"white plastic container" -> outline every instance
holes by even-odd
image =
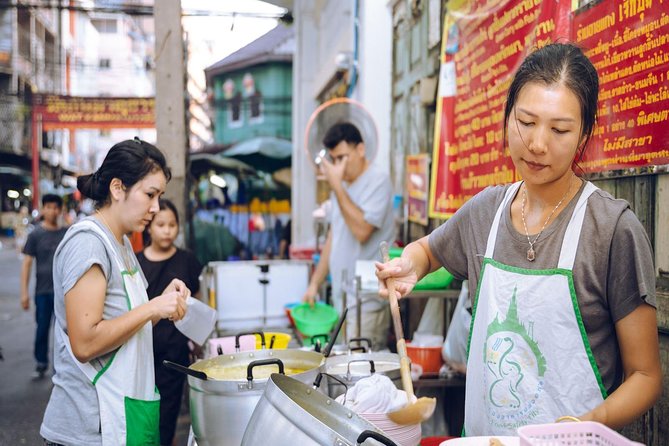
[[[191,340],[199,345],[203,345],[213,331],[215,327],[217,316],[217,311],[190,295],[186,301],[187,309],[185,316],[180,320],[175,322],[176,328]]]

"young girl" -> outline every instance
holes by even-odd
[[[150,296],[155,295],[167,286],[171,277],[176,277],[183,281],[193,294],[197,294],[199,290],[199,275],[203,267],[191,252],[175,247],[174,242],[179,232],[179,222],[177,210],[172,202],[163,198],[159,202],[159,211],[144,232],[148,237],[148,245],[137,257],[149,284],[147,291]],[[185,375],[162,366],[163,360],[167,360],[186,366],[190,365],[188,340],[175,326],[173,322],[168,320],[161,320],[153,328],[153,346],[156,382],[161,396],[160,419],[160,445],[172,445],[182,397]]]
[[[158,211],[158,199],[164,192],[170,173],[163,154],[151,144],[137,139],[120,142],[111,148],[99,169],[93,174],[78,177],[78,188],[84,196],[96,200],[96,213],[72,226],[56,250],[54,257],[54,311],[56,318],[54,342],[55,370],[52,392],[40,431],[48,445],[158,445],[159,396],[155,391],[152,337],[152,324],[162,319],[180,320],[186,312],[186,299],[191,293],[182,281],[174,279],[150,301],[147,296],[145,280],[125,234],[135,231],[143,231]]]
[[[527,424],[550,423],[563,416],[601,422],[618,429],[639,417],[654,404],[662,389],[655,305],[655,275],[649,239],[626,201],[616,199],[575,175],[572,167],[586,148],[596,122],[598,79],[595,68],[579,48],[570,44],[550,44],[529,55],[520,66],[509,88],[504,118],[506,139],[512,160],[523,181],[513,184],[487,188],[465,204],[453,217],[429,235],[407,246],[401,258],[377,266],[381,294],[388,296],[384,281],[393,277],[398,294],[407,295],[420,277],[442,266],[460,279],[469,279],[470,298],[474,301],[467,367],[465,430],[466,435],[516,435],[517,427]]]

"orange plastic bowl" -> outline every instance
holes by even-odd
[[[420,365],[423,369],[423,373],[438,373],[443,364],[443,360],[441,352],[443,347],[439,346],[429,347],[422,347],[414,346],[409,343],[406,346],[408,355],[412,363]]]

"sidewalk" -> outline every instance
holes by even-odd
[[[34,306],[27,312],[20,308],[20,281],[21,259],[14,247],[14,238],[0,237],[1,246],[0,251],[0,345],[5,360],[0,362],[0,372],[2,376],[2,383],[0,387],[0,444],[5,445],[23,444],[30,445],[39,445],[43,441],[39,435],[39,429],[52,386],[50,378],[33,382],[30,377],[34,369],[33,346],[35,325],[34,316]]]

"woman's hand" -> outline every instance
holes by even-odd
[[[190,291],[187,287],[185,290],[179,291],[169,291],[149,301],[149,304],[153,306],[153,310],[154,318],[163,319],[168,319],[172,321],[177,321],[181,319],[185,316],[187,310],[186,299],[190,295]]]
[[[186,299],[191,293],[182,281],[173,281],[170,285],[173,289],[115,318],[107,320],[102,317],[107,293],[107,280],[100,266],[95,263],[65,295],[65,307],[69,338],[75,357],[81,362],[85,362],[116,349],[128,340],[150,321],[155,323],[161,318],[171,318],[177,320],[183,318],[186,312]]]
[[[169,285],[164,289],[162,294],[166,294],[175,291],[182,293],[185,300],[191,295],[191,292],[183,281],[175,278],[171,281]]]
[[[411,292],[418,280],[418,276],[412,262],[407,258],[402,257],[393,259],[386,263],[375,262],[376,270],[376,275],[379,280],[379,294],[381,297],[388,298],[388,290],[386,286],[386,280],[390,278],[394,279],[395,287],[396,292],[399,294],[398,299],[405,296]]]

